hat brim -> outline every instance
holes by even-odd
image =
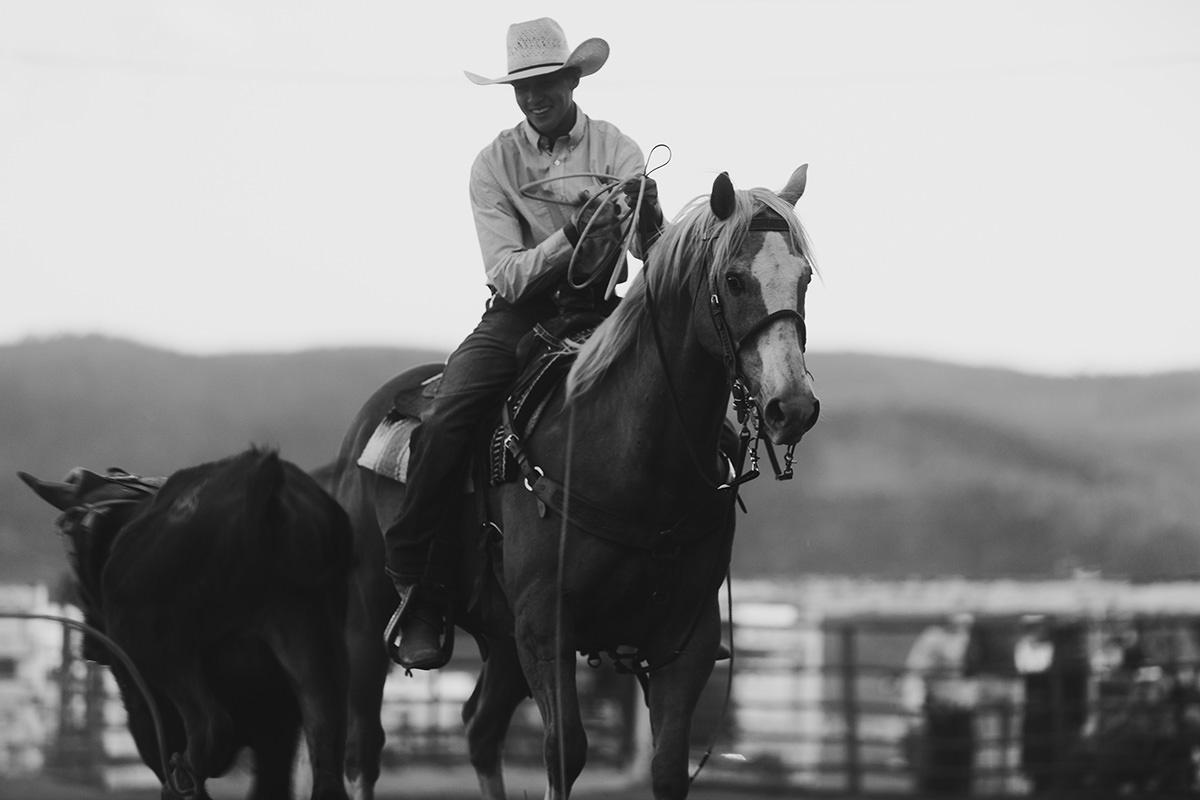
[[[598,71],[607,61],[610,49],[606,41],[599,38],[590,38],[577,46],[562,64],[550,64],[519,71],[496,78],[489,78],[464,70],[464,74],[472,82],[478,85],[510,84],[517,81],[557,72],[569,68],[579,69],[581,76],[591,75]]]

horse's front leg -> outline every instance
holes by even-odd
[[[513,639],[505,638],[489,639],[489,655],[483,665],[473,693],[463,706],[463,720],[465,724],[470,761],[476,773],[483,800],[503,800],[506,796],[502,766],[502,748],[514,711],[521,701],[529,695],[529,689],[521,668]]]
[[[655,800],[681,800],[686,797],[689,789],[688,761],[691,727],[694,711],[701,693],[711,674],[720,638],[720,618],[717,606],[714,601],[704,610],[702,618],[679,656],[669,661],[651,675],[649,686],[649,709],[654,748],[651,766],[652,789]],[[678,633],[673,630],[664,640]]]
[[[556,593],[552,588],[542,592],[528,590],[514,606],[517,647],[522,669],[533,697],[538,706],[544,726],[543,753],[548,779],[546,800],[566,800],[586,761],[587,740],[580,713],[576,687],[574,651],[567,635],[556,636]],[[563,618],[568,621],[570,617],[564,608]],[[569,630],[570,622],[564,622],[564,627]]]

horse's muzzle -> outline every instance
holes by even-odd
[[[820,400],[809,392],[805,395],[794,399],[777,397],[769,399],[764,405],[762,411],[763,426],[767,435],[773,443],[782,445],[795,444],[816,424],[820,411]]]

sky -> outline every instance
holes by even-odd
[[[810,163],[808,189],[796,208],[815,245],[820,271],[806,304],[814,370],[823,350],[914,356],[1048,374],[1140,373],[1200,367],[1200,143],[1200,3],[1179,0],[979,2],[972,0],[683,0],[588,3],[414,3],[394,0],[0,0],[0,345],[64,333],[99,333],[198,354],[363,345],[453,348],[476,323],[487,295],[467,198],[467,176],[475,153],[521,118],[509,87],[471,85],[462,71],[503,75],[505,30],[513,22],[550,14],[562,24],[571,45],[596,35],[611,43],[610,61],[578,88],[575,99],[588,116],[612,121],[646,150],[667,143],[672,161],[654,174],[669,218],[727,170],[737,187],[781,187],[796,165]]]

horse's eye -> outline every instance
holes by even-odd
[[[745,290],[745,284],[741,276],[734,274],[728,274],[725,278],[726,286],[735,294],[739,294]]]

